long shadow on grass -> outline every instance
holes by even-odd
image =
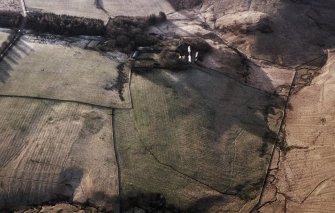
[[[196,201],[187,209],[191,212],[204,212],[217,202],[226,202],[224,194],[235,195],[241,199],[247,201],[255,198],[260,194],[261,188],[264,183],[273,145],[276,141],[278,130],[281,125],[286,98],[275,94],[290,89],[290,84],[277,88],[273,86],[272,81],[262,67],[247,61],[240,54],[242,70],[234,70],[230,73],[223,74],[206,68],[193,68],[198,70],[159,71],[155,70],[140,74],[142,78],[156,85],[152,90],[145,90],[147,81],[137,82],[133,80],[138,78],[137,74],[133,74],[131,90],[133,99],[134,113],[139,113],[133,122],[141,136],[130,141],[115,141],[118,147],[122,142],[124,149],[120,148],[120,160],[127,162],[136,161],[137,166],[133,167],[125,163],[121,165],[121,183],[125,196],[129,196],[136,207],[140,205],[142,198],[127,194],[129,188],[140,191],[136,194],[141,196],[142,189],[153,192],[168,193],[170,197],[176,195],[165,188],[173,188],[184,183],[172,183],[167,181],[177,174],[185,177],[185,182],[192,180],[193,184],[202,184],[211,188],[222,194],[222,196],[205,197]],[[155,106],[154,97],[161,88],[168,94],[173,94],[171,100],[157,99],[163,101],[165,105],[162,110],[166,114],[153,114],[160,110],[152,110]],[[174,29],[185,36],[194,36],[185,29],[181,29],[171,21],[160,26],[162,31]],[[276,91],[272,94],[252,87],[248,79],[255,76],[260,84],[269,91]],[[189,118],[198,116],[204,119],[204,123],[187,123]],[[136,182],[127,176],[140,177],[148,180],[149,187],[145,186],[146,182]],[[204,37],[219,43],[223,42],[216,36],[210,33]],[[274,35],[261,32],[253,32],[259,38],[266,37]],[[171,171],[171,176],[167,173],[163,173],[165,177],[160,174],[158,166]],[[192,140],[192,136],[201,131],[205,133],[197,140]],[[182,130],[187,125],[191,126],[189,133]],[[141,165],[147,165],[142,168],[151,170],[139,172]],[[182,12],[186,18],[192,19],[187,12]],[[142,144],[142,149],[136,148],[137,144]],[[156,185],[155,189],[150,188],[159,183],[164,186]],[[143,97],[138,101],[138,93]],[[115,138],[121,138],[126,135],[120,135]],[[143,157],[137,157],[144,151]],[[195,147],[193,143],[201,144]],[[258,45],[262,45],[260,38]],[[243,138],[244,133],[249,136]],[[275,53],[265,52],[270,55]],[[153,160],[147,160],[151,156]],[[198,151],[199,147],[204,150]],[[262,48],[266,48],[265,44]]]
[[[211,188],[215,193],[219,192],[223,195],[197,200],[194,205],[189,208],[191,212],[204,212],[217,202],[225,202],[225,195],[235,195],[243,200],[251,200],[258,196],[264,180],[271,155],[272,145],[276,142],[277,133],[283,117],[283,110],[286,98],[251,87],[244,77],[237,78],[235,73],[225,75],[217,71],[199,67],[192,67],[188,69],[171,71],[153,70],[146,73],[133,74],[131,90],[135,116],[134,124],[138,130],[139,138],[132,139],[126,150],[120,149],[120,158],[129,160],[133,159],[144,165],[154,163],[145,157],[139,162],[140,157],[130,154],[139,152],[143,149],[132,148],[132,144],[142,142],[147,155],[151,155],[158,165],[171,169],[171,179],[174,173],[184,175],[185,180]],[[282,88],[274,88],[270,79],[262,68],[255,65],[251,67],[245,65],[246,61],[241,57],[242,68],[255,70],[238,70],[242,73],[256,72],[258,80],[270,91],[276,91]],[[127,176],[146,176],[146,174],[139,174],[129,165],[121,164],[121,183],[128,188]],[[158,184],[160,179],[162,185],[172,188],[181,183],[166,183],[165,179],[170,177],[162,177],[155,165],[149,174],[156,174],[155,178],[148,175],[148,181],[152,180]],[[164,113],[158,113],[153,102],[157,100],[164,101]],[[142,189],[147,187],[140,183],[132,183],[132,189]],[[155,94],[159,89],[166,92],[168,99],[157,98],[165,94]],[[147,84],[153,83],[152,90],[145,90]],[[158,186],[153,192],[167,191]],[[145,78],[142,83],[133,79]],[[130,141],[115,141],[115,143],[126,143]],[[188,123],[190,118],[197,118]],[[124,175],[122,170],[128,170]],[[123,135],[115,137],[121,139]]]
[[[3,58],[0,59],[0,82],[5,83],[10,76],[10,72],[13,71],[15,65],[20,63],[20,59],[21,59],[27,56],[33,51],[35,51],[23,40],[19,39],[19,41],[16,41],[10,49],[5,53]],[[5,46],[9,44],[10,40],[9,41],[5,42]],[[29,67],[26,68],[29,69]]]
[[[109,12],[105,9],[104,4],[104,0],[95,0],[95,5],[97,9],[101,10],[109,16]]]
[[[133,158],[146,169],[152,165],[152,170],[148,174],[156,174],[156,177],[147,176],[148,182],[152,178],[153,182],[157,184],[159,179],[164,187],[159,186],[152,192],[160,192],[164,195],[165,187],[177,187],[173,184],[184,186],[184,181],[200,185],[222,195],[214,198],[215,202],[213,203],[211,198],[200,199],[191,209],[199,209],[203,212],[215,203],[225,201],[225,195],[235,195],[244,200],[250,200],[257,196],[264,180],[271,153],[271,148],[275,141],[278,129],[271,127],[268,121],[269,117],[273,116],[276,109],[282,110],[285,99],[277,95],[271,94],[242,84],[215,71],[193,67],[189,69],[176,71],[154,70],[147,73],[133,74],[131,85],[135,119],[134,124],[138,130],[139,138],[121,140],[126,135],[119,135],[116,128],[116,145],[124,147],[130,147],[126,150],[119,148],[121,161],[127,158],[127,162]],[[123,188],[129,188],[128,175],[146,177],[146,173],[139,173],[125,162],[121,166],[121,180]],[[157,165],[171,170],[171,179],[182,182],[180,183],[167,182],[169,173],[161,175]],[[143,148],[149,152],[143,154],[143,162],[140,157],[131,155],[142,151],[131,144],[142,144]],[[164,105],[161,112],[156,108],[155,101],[162,101]],[[131,189],[144,188],[143,183],[139,184],[132,182]],[[184,176],[184,180],[173,178],[176,174]],[[152,156],[155,161],[148,161],[144,155]],[[163,90],[166,94],[166,99],[160,98],[164,93],[156,93]],[[153,83],[152,90],[145,88]],[[282,118],[280,113],[277,128]],[[146,80],[138,80],[142,77]],[[124,174],[122,170],[128,170]]]
[[[10,212],[14,209],[18,209],[25,206],[31,206],[51,203],[64,202],[68,202],[72,200],[74,192],[79,185],[81,181],[83,174],[82,169],[75,167],[71,167],[64,170],[60,173],[57,181],[53,182],[45,182],[36,180],[32,180],[23,178],[7,177],[0,177],[0,181],[1,185],[0,190],[0,208],[1,212]]]

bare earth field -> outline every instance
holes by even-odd
[[[142,76],[133,75],[131,85],[134,110],[116,110],[114,119],[116,142],[120,156],[122,189],[124,194],[135,192],[160,193],[166,196],[167,202],[185,209],[190,208],[215,211],[215,210],[236,211],[240,210],[246,202],[244,199],[253,199],[257,197],[264,179],[275,137],[281,120],[283,103],[282,98],[242,85],[216,72],[205,72],[194,68],[180,73],[162,70],[156,70]],[[226,205],[215,205],[226,201]]]
[[[333,167],[335,162],[334,135],[334,110],[335,98],[333,97],[334,85],[335,56],[334,51],[330,51],[326,65],[323,68],[320,75],[314,79],[310,86],[305,87],[292,97],[290,103],[293,109],[288,112],[286,126],[286,140],[288,148],[287,153],[281,153],[278,159],[274,159],[275,169],[272,173],[275,181],[269,183],[265,191],[266,196],[263,200],[263,203],[274,201],[261,208],[261,212],[280,212],[288,208],[290,212],[332,212],[335,208],[334,204],[335,194],[335,184]]]
[[[72,103],[57,103],[48,101],[14,98],[0,98],[0,136],[1,140],[0,149],[0,207],[18,207],[26,205],[38,204],[53,200],[71,200],[82,203],[89,202],[97,206],[101,206],[110,210],[118,208],[115,203],[115,198],[118,194],[118,173],[113,144],[112,122],[109,110],[103,110],[84,105]]]
[[[109,107],[121,108],[130,107],[129,87],[126,81],[119,85],[123,87],[121,96],[117,88],[112,89],[118,82],[119,73],[117,67],[120,63],[98,52],[83,49],[78,47],[47,43],[47,40],[33,40],[28,36],[24,36],[10,51],[6,56],[4,60],[0,62],[0,94],[10,96],[23,96],[63,100],[73,101]],[[129,68],[124,66],[123,71],[128,79],[129,73]]]

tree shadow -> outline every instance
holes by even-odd
[[[10,72],[13,71],[15,65],[19,64],[21,59],[27,56],[32,52],[34,51],[32,47],[31,47],[21,38],[17,38],[17,39],[6,53],[4,53],[3,58],[0,58],[0,82],[4,83],[11,77]],[[14,35],[9,38],[10,39],[15,39],[14,37],[18,35]],[[6,43],[7,45],[11,43],[9,39]]]
[[[9,212],[14,209],[24,208],[27,206],[32,206],[51,203],[56,203],[71,200],[76,189],[80,184],[83,174],[83,169],[76,167],[67,168],[60,173],[57,182],[46,182],[15,177],[7,178],[9,177],[0,177],[1,182],[0,189],[0,210],[5,212]]]
[[[216,204],[222,203],[226,199],[222,196],[211,196],[205,197],[195,201],[194,203],[183,209],[177,207],[167,202],[163,194],[155,193],[131,192],[120,196],[121,212],[135,212],[141,210],[145,212],[160,212],[183,213],[190,213],[207,212],[210,208]]]
[[[108,11],[105,9],[104,4],[104,0],[95,0],[95,2],[94,3],[97,9],[101,10],[109,16],[110,16]]]

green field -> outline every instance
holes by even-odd
[[[61,42],[57,43],[48,43],[48,39],[44,39],[31,36],[24,36],[8,53],[4,59],[0,63],[0,95],[32,97],[71,101],[116,108],[126,108],[131,106],[129,94],[128,76],[130,71],[128,67],[124,65],[123,74],[128,78],[121,82],[118,79],[120,74],[118,68],[119,62],[110,58],[99,52],[80,48],[73,45],[65,45]]]
[[[70,0],[72,1],[66,0],[45,1],[41,0],[25,0],[26,9],[29,11],[33,11],[50,12],[61,15],[63,14],[67,15],[83,17],[90,18],[94,18],[103,20],[107,22],[109,17],[105,14],[103,10],[99,10],[95,5],[93,0]]]
[[[180,72],[173,72],[165,70],[156,70],[143,75],[133,75],[131,83],[132,95],[134,110],[115,110],[115,138],[120,156],[122,189],[124,195],[131,192],[162,193],[170,203],[180,207],[187,208],[212,193],[237,195],[241,199],[251,199],[257,196],[264,180],[266,171],[269,161],[274,136],[278,130],[281,117],[281,110],[284,101],[278,96],[272,96],[266,93],[240,84],[215,72],[205,72],[195,68]]]

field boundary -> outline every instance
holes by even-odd
[[[20,0],[21,6],[23,12],[23,16],[25,16],[22,18],[26,17],[27,15],[26,6],[24,0]]]
[[[122,193],[121,173],[120,161],[120,157],[117,146],[116,141],[115,133],[116,135],[115,126],[115,109],[112,109],[111,119],[112,121],[112,132],[113,144],[114,148],[115,158],[117,168],[118,176],[117,174],[118,182],[118,193],[120,199],[122,197],[121,193]],[[121,208],[121,204],[119,201],[119,205]],[[129,108],[128,110],[130,110]]]
[[[87,105],[94,107],[109,109],[125,109],[129,110],[133,108],[130,107],[122,107],[108,106],[96,104],[84,102],[71,100],[61,99],[57,99],[47,98],[32,96],[28,96],[10,95],[6,95],[0,94],[0,98],[20,98],[25,99],[42,100],[49,101],[60,102],[64,102],[80,104]]]
[[[283,117],[281,122],[280,127],[278,131],[275,143],[272,150],[270,162],[269,161],[268,167],[266,171],[266,175],[264,181],[262,185],[261,192],[259,196],[259,199],[256,205],[252,208],[251,212],[255,212],[259,209],[266,204],[265,202],[262,206],[261,203],[261,202],[265,192],[267,181],[270,175],[272,163],[273,163],[275,153],[277,149],[279,144],[280,134],[284,129],[287,116],[287,110],[289,106],[289,102],[292,95],[293,89],[297,75],[297,70],[295,70],[294,76],[291,83],[289,92],[286,100],[285,103],[283,111]]]
[[[18,30],[16,30],[12,33],[9,35],[9,37],[7,41],[4,41],[9,43],[3,48],[4,49],[0,51],[0,62],[2,61],[9,51],[15,44],[20,38],[22,35],[21,31],[20,30],[19,28]],[[13,38],[10,38],[11,37]]]
[[[24,0],[20,0],[21,6],[23,13],[23,17],[21,17],[21,18],[18,29],[15,29],[13,33],[9,35],[9,40],[8,43],[4,49],[0,51],[0,62],[2,61],[8,52],[15,44],[20,38],[23,34],[23,30],[25,27],[25,22],[26,12]],[[10,38],[12,36],[14,37]]]

